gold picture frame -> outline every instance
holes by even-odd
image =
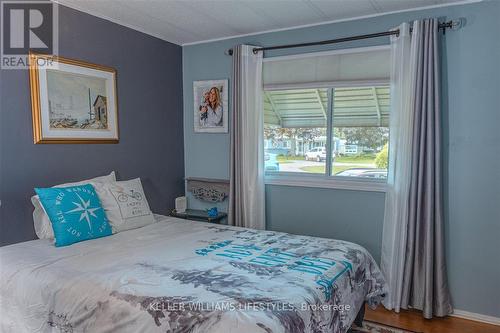
[[[29,52],[29,68],[34,144],[113,144],[119,142],[118,114],[118,107],[116,79],[116,72],[115,68],[57,56]],[[88,100],[84,101],[87,97],[86,88],[88,88]]]

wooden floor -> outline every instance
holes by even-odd
[[[387,325],[410,330],[417,332],[430,333],[500,333],[500,326],[492,325],[463,319],[454,317],[438,318],[430,320],[423,318],[420,312],[411,310],[402,312],[398,314],[387,310],[380,305],[376,310],[366,309],[365,319],[371,321]]]

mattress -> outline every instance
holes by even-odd
[[[344,332],[348,330],[363,302],[373,305],[378,304],[386,290],[384,279],[375,261],[363,247],[349,242],[269,231],[263,231],[157,216],[157,223],[105,237],[57,248],[48,240],[36,240],[0,247],[0,328],[4,332],[249,332]]]

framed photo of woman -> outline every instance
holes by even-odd
[[[228,80],[211,80],[209,81],[194,81],[193,87],[194,91],[194,128],[195,132],[208,133],[228,133]]]

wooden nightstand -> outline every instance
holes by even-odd
[[[187,209],[185,212],[181,213],[177,213],[175,209],[171,211],[170,216],[185,219],[193,220],[198,221],[202,221],[212,223],[220,224],[223,219],[227,217],[227,213],[223,212],[218,212],[218,213],[217,217],[209,217],[206,211],[202,210]]]

